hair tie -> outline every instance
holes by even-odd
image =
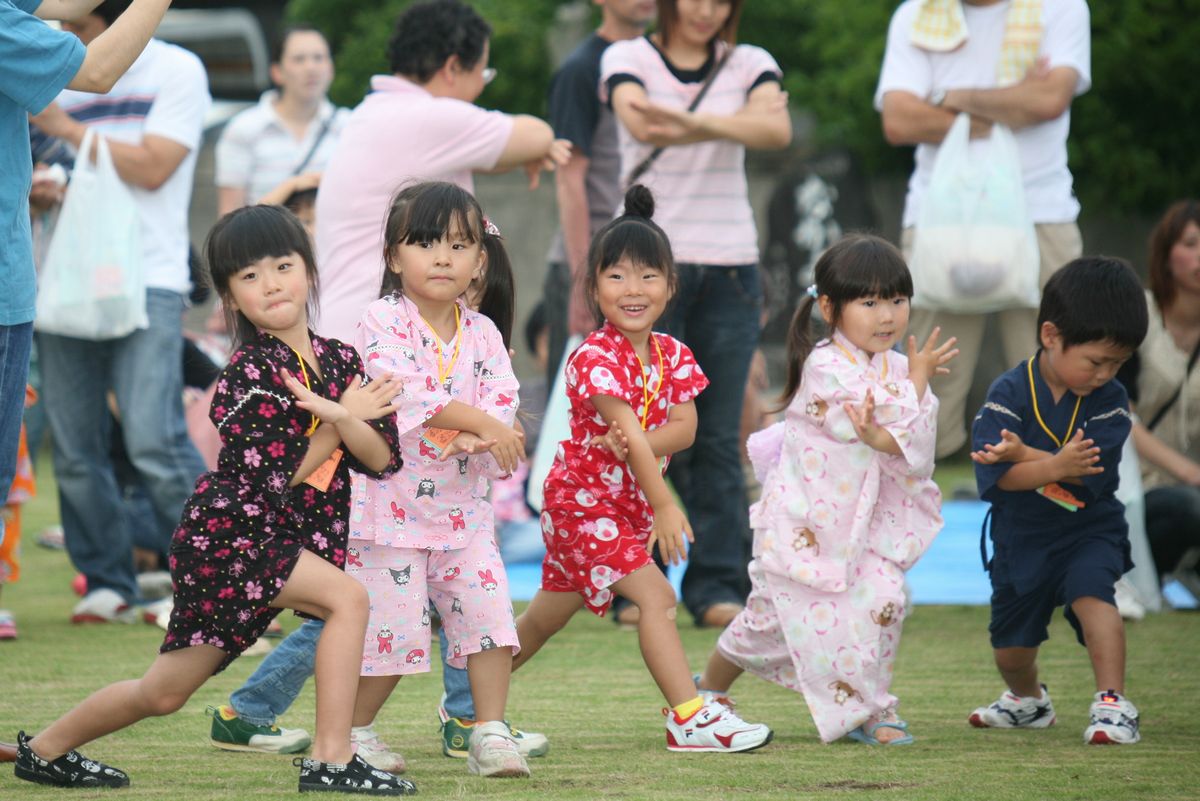
[[[485,216],[483,219],[483,223],[485,234],[497,237],[501,236],[500,231],[492,220]]]
[[[818,290],[817,285],[818,284],[814,283],[807,288],[806,293],[810,298],[816,299],[818,296]]]

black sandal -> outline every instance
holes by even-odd
[[[22,731],[18,733],[17,757],[14,772],[16,777],[31,782],[61,787],[97,788],[104,787],[113,788],[129,786],[130,780],[127,774],[120,770],[87,758],[73,750],[52,761],[45,760],[35,754],[29,745],[30,738]]]

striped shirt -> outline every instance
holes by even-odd
[[[655,220],[669,236],[677,262],[713,265],[740,265],[758,262],[758,236],[749,199],[744,164],[745,146],[730,140],[721,139],[667,147],[639,181],[653,190],[656,204]],[[681,70],[670,64],[648,37],[613,43],[604,53],[601,63],[601,98],[608,101],[613,89],[622,82],[633,81],[643,86],[651,103],[686,110],[698,92],[715,59],[696,70]],[[738,45],[702,100],[699,111],[727,116],[742,109],[751,91],[765,81],[781,81],[781,70],[772,56],[763,49],[748,45]],[[654,148],[636,140],[624,125],[619,125],[622,187],[628,182],[628,176]]]

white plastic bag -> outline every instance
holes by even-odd
[[[81,145],[72,177],[40,275],[35,328],[42,332],[90,340],[112,339],[148,327],[144,276],[142,267],[139,213],[132,193],[117,175],[106,140],[89,129]],[[89,155],[94,142],[97,156],[94,165]]]
[[[986,158],[972,158],[969,148],[969,115],[960,113],[941,144],[917,220],[911,264],[915,292],[912,305],[919,308],[968,313],[988,312],[1021,307],[1037,308],[1040,298],[1038,245],[1035,231],[1026,209],[1019,154],[1015,138],[1007,126],[993,125]]]

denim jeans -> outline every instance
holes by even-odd
[[[20,430],[23,414],[26,382],[28,374],[32,336],[32,322],[13,325],[0,325],[0,505],[7,499],[9,489],[14,479]],[[0,543],[4,538],[4,520],[0,514]]]
[[[723,266],[680,264],[678,289],[659,326],[689,347],[711,384],[695,400],[698,424],[694,446],[674,456],[667,474],[684,503],[695,538],[689,552],[687,568],[682,581],[683,603],[698,621],[709,606],[723,602],[743,603],[750,589],[747,571],[751,547],[746,490],[738,438],[745,388],[752,356],[758,344],[763,298],[758,265]]]
[[[301,691],[306,681],[314,673],[316,648],[324,623],[319,620],[307,620],[302,626],[287,637],[269,654],[244,684],[231,695],[230,703],[240,718],[253,725],[270,726],[289,708]],[[445,694],[443,704],[450,716],[474,719],[474,708],[466,670],[453,668],[444,662],[448,648],[445,634],[439,626],[439,637],[443,662],[443,686]]]
[[[205,466],[187,434],[182,405],[182,316],[185,298],[176,292],[150,288],[147,293],[148,328],[114,340],[92,341],[39,333],[38,346],[46,411],[54,442],[54,469],[59,491],[60,511],[68,553],[76,568],[86,576],[89,589],[109,588],[133,603],[137,598],[130,527],[121,491],[117,483],[110,451],[112,426],[106,396],[111,388],[124,421],[124,446],[152,502],[160,551],[165,553],[182,509]]]

